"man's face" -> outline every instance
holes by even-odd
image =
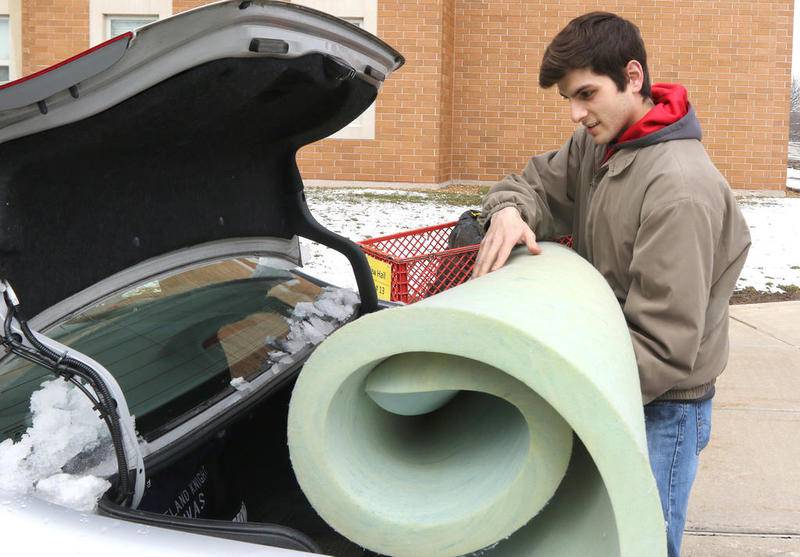
[[[641,97],[628,82],[625,91],[620,92],[609,76],[595,74],[589,68],[571,70],[557,83],[560,94],[570,102],[570,117],[573,122],[582,124],[597,144],[608,144],[640,118]]]

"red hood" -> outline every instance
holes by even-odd
[[[623,143],[644,137],[676,122],[687,115],[689,108],[688,95],[687,91],[682,85],[669,83],[654,83],[651,88],[651,97],[655,105],[642,118],[627,129],[614,141],[609,146],[604,161],[608,159],[619,146]]]

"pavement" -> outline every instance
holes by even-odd
[[[683,557],[717,557],[800,556],[800,301],[731,306],[730,319],[731,353],[728,367],[718,380],[713,404],[711,441],[701,456],[699,469],[691,497],[682,553]]]

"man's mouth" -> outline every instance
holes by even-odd
[[[591,129],[599,125],[599,122],[593,122],[591,123],[586,123],[584,124],[586,128]]]

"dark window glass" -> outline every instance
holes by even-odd
[[[320,286],[297,274],[259,264],[258,258],[238,258],[208,264],[179,272],[171,276],[137,286],[103,301],[45,331],[51,337],[91,357],[103,365],[114,375],[124,391],[132,414],[136,416],[137,429],[144,437],[170,420],[200,407],[212,397],[230,388],[231,380],[238,378],[251,379],[270,368],[269,352],[276,350],[271,343],[286,337],[289,331],[287,320],[297,303],[314,301],[322,291]],[[20,435],[30,426],[29,403],[31,394],[45,381],[54,377],[49,371],[16,357],[8,357],[0,365],[0,440]]]
[[[107,38],[109,39],[127,32],[133,31],[144,25],[151,23],[158,20],[158,15],[146,15],[142,16],[107,16]]]

